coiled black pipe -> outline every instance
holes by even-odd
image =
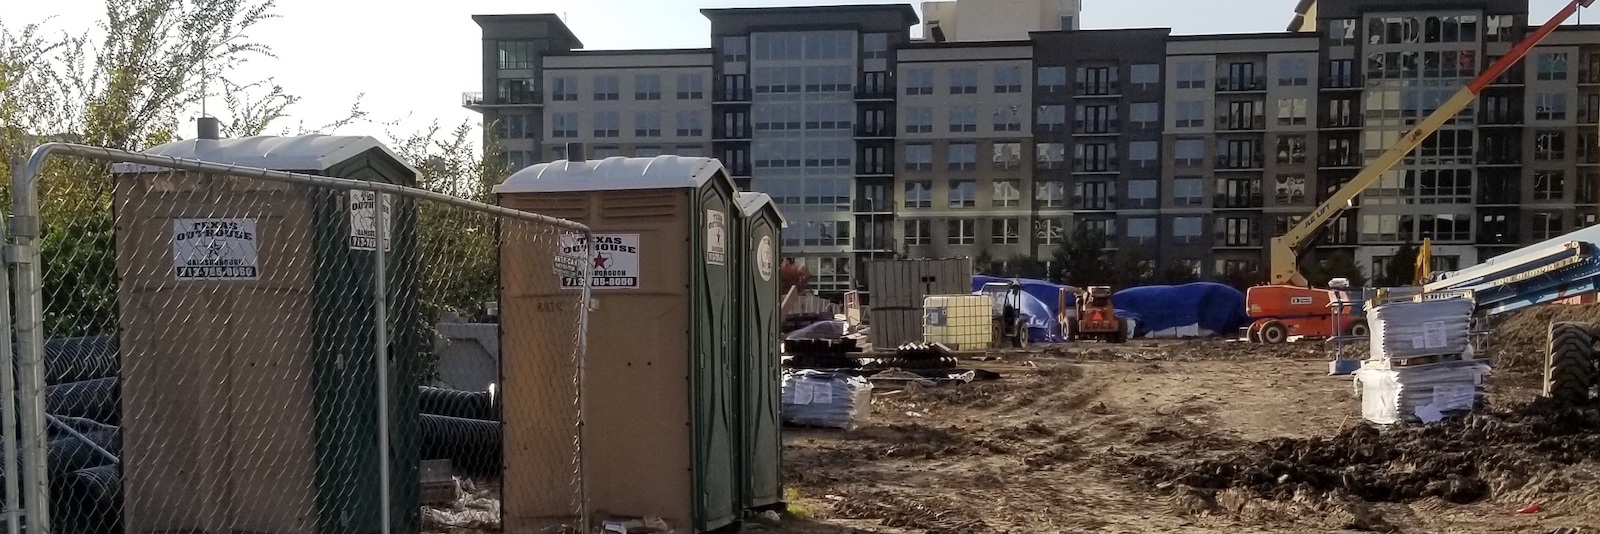
[[[420,424],[421,455],[424,460],[449,459],[458,473],[474,477],[490,477],[498,475],[501,469],[501,428],[498,422],[434,415],[422,414]]]
[[[120,411],[119,394],[117,378],[111,377],[60,384],[46,387],[46,413],[67,417],[89,419],[103,424],[115,426],[120,425]]]
[[[436,415],[490,421],[499,421],[499,408],[490,392],[479,392],[455,390],[425,386],[419,386],[419,405],[421,414]]]
[[[53,534],[116,534],[122,532],[122,486],[120,466],[101,466],[74,471],[55,479],[51,485]]]
[[[61,384],[113,377],[120,373],[120,364],[116,338],[109,336],[97,336],[53,339],[45,342],[44,351],[47,384]]]
[[[96,446],[115,456],[121,456],[121,436],[119,428],[106,431],[94,431],[82,433],[94,444],[92,446],[75,437],[66,436],[50,440],[48,444],[48,472],[52,478],[61,476],[84,469],[113,465],[113,461],[95,448]]]

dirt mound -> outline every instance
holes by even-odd
[[[1306,494],[1349,495],[1371,502],[1403,502],[1432,497],[1456,503],[1470,503],[1483,499],[1506,478],[1542,471],[1588,459],[1600,459],[1600,411],[1560,408],[1542,400],[1501,410],[1448,420],[1432,425],[1381,429],[1361,424],[1329,438],[1265,440],[1242,450],[1195,460],[1173,460],[1166,456],[1135,456],[1124,465],[1135,477],[1158,487],[1181,487],[1212,492],[1234,488],[1268,500],[1289,501]]]
[[[1548,325],[1553,322],[1584,322],[1600,324],[1600,304],[1574,305],[1550,304],[1523,309],[1496,320],[1493,324],[1493,334],[1490,339],[1492,356],[1498,361],[1497,368],[1512,370],[1536,370],[1542,363],[1547,347]]]
[[[850,519],[873,519],[882,521],[882,525],[888,527],[921,529],[930,534],[985,534],[997,531],[984,521],[959,511],[966,508],[950,502],[937,502],[944,499],[910,498],[888,491],[880,490],[867,490],[845,495],[834,503],[832,510],[833,516]]]

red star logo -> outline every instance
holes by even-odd
[[[594,259],[594,269],[601,270],[605,269],[609,263],[610,257],[602,255],[597,255]]]

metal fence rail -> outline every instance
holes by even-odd
[[[41,146],[12,178],[13,211],[4,257],[12,271],[14,360],[0,366],[5,432],[4,474],[7,531],[95,534],[130,531],[278,532],[502,530],[498,502],[505,493],[533,493],[571,504],[538,512],[548,525],[587,529],[580,397],[589,305],[588,265],[566,261],[561,245],[590,232],[581,224],[408,187],[402,171],[389,183],[328,177],[55,143]],[[496,301],[521,298],[502,281],[517,280],[516,288],[559,288],[563,272],[580,287],[543,292],[537,328],[501,328],[500,334],[537,353],[515,355],[543,362],[532,391],[519,391],[510,403],[495,391],[461,392],[427,387],[436,372],[435,327],[446,314],[492,322]],[[499,475],[508,462],[537,465],[534,482],[504,488]],[[536,439],[502,444],[502,426],[538,422]]]

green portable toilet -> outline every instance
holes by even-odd
[[[741,399],[739,426],[740,430],[741,504],[744,510],[753,512],[779,505],[782,500],[781,464],[781,439],[780,300],[778,262],[781,255],[781,231],[786,224],[771,198],[766,193],[739,193],[741,247],[735,276],[739,284],[739,331],[740,349],[738,372]]]
[[[568,346],[564,333],[548,329],[552,303],[572,303],[573,276],[551,267],[557,253],[566,257],[556,264],[584,262],[598,269],[591,282],[595,304],[589,318],[582,405],[585,411],[583,443],[589,508],[613,517],[661,517],[679,532],[707,532],[735,523],[740,512],[737,455],[739,447],[735,320],[736,306],[732,256],[742,245],[733,236],[740,214],[733,183],[715,158],[660,157],[546,162],[515,173],[495,189],[499,205],[583,223],[592,230],[595,242],[585,245],[578,234],[563,235],[557,248],[548,240],[508,238],[501,254],[501,304],[503,405],[506,413],[569,414],[572,402],[537,390],[553,376],[574,376],[571,353],[551,349]],[[572,451],[549,437],[571,431],[575,422],[564,416],[505,420],[504,525],[508,532],[535,532],[570,508],[571,493],[544,489],[558,484]]]
[[[389,390],[392,528],[403,533],[420,529],[417,377],[428,337],[418,300],[416,210],[411,199],[388,195],[390,231],[384,240],[370,223],[378,202],[372,193],[120,163],[115,170],[115,229],[123,450],[123,520],[129,532],[377,533],[380,525],[374,301],[374,245],[382,239],[388,254]],[[418,174],[373,137],[310,135],[294,137],[204,138],[167,143],[145,153],[241,166],[412,186]]]

